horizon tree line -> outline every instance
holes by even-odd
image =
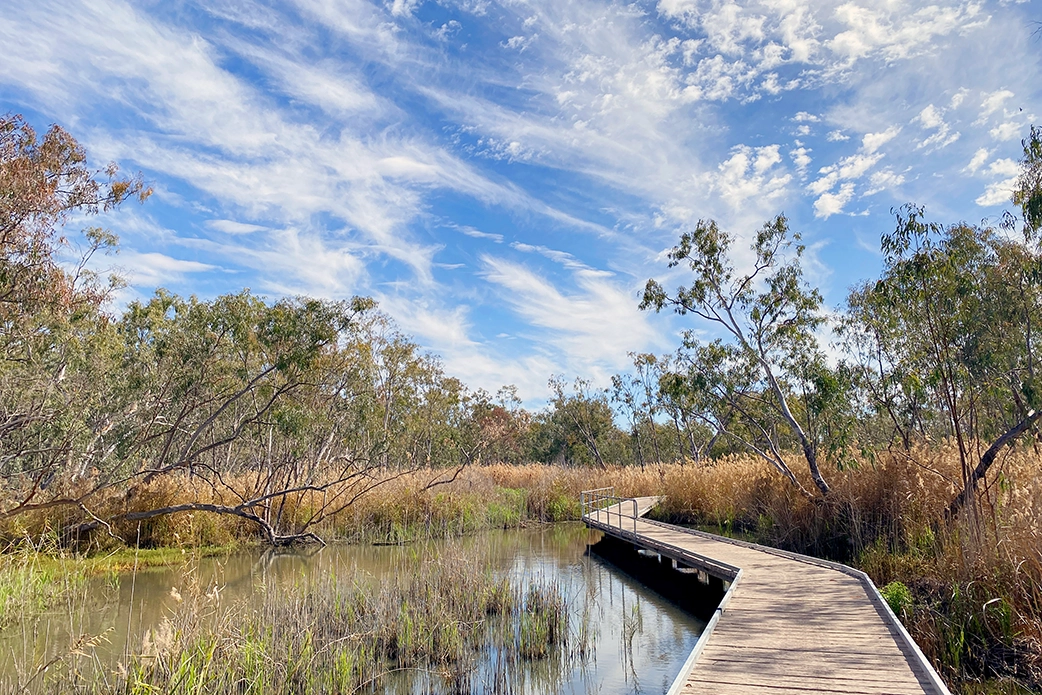
[[[707,342],[691,329],[671,355],[632,353],[633,370],[614,376],[608,388],[551,374],[549,404],[538,413],[524,409],[514,386],[491,395],[446,374],[438,358],[424,351],[367,297],[338,301],[299,297],[267,301],[245,290],[203,301],[161,290],[114,313],[108,301],[122,280],[89,271],[91,258],[117,248],[116,236],[96,226],[83,231],[77,265],[60,262],[73,248],[63,229],[72,215],[93,216],[134,200],[144,203],[151,191],[140,177],[127,177],[114,165],[93,171],[80,144],[57,125],[41,137],[20,116],[0,116],[0,521],[60,509],[71,527],[112,530],[113,523],[200,510],[245,519],[271,544],[317,539],[311,528],[396,476],[427,471],[430,487],[450,481],[466,466],[539,462],[573,466],[708,464],[720,456],[743,452],[764,460],[806,497],[828,499],[830,473],[880,449],[953,441],[962,468],[947,512],[952,518],[976,499],[976,490],[1005,446],[1038,435],[1041,393],[1037,348],[1042,309],[1042,130],[1031,127],[1012,200],[1019,214],[1007,213],[995,224],[937,224],[913,204],[895,210],[896,230],[881,236],[882,276],[853,287],[835,325],[841,358],[830,363],[817,337],[827,318],[821,294],[804,280],[800,239],[780,214],[752,236],[753,266],[741,269],[732,258],[737,239],[708,219],[682,231],[668,263],[689,269],[689,283],[670,290],[650,279],[640,300],[641,309],[674,311],[715,327],[718,338]],[[187,495],[175,504],[143,505],[151,483],[175,479]],[[790,452],[799,452],[811,484],[792,466]]]

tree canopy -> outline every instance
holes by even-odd
[[[57,125],[41,137],[19,116],[4,116],[0,129],[0,519],[48,509],[69,509],[68,527],[113,530],[114,524],[191,510],[244,518],[271,544],[312,538],[315,526],[395,475],[428,470],[434,486],[471,464],[541,462],[601,468],[674,462],[710,465],[720,456],[743,451],[766,461],[806,497],[829,498],[828,477],[852,460],[848,453],[953,440],[960,454],[961,478],[951,480],[950,517],[971,506],[1001,449],[1037,431],[1042,405],[1038,347],[1042,310],[1042,130],[1031,128],[1012,200],[1018,208],[993,224],[937,223],[914,204],[895,209],[896,228],[880,237],[884,261],[880,277],[853,287],[843,310],[830,313],[804,274],[804,247],[782,214],[749,235],[749,255],[712,219],[683,231],[667,258],[688,278],[671,291],[652,278],[639,301],[643,310],[669,310],[696,321],[672,355],[631,354],[633,367],[603,388],[583,379],[550,378],[547,408],[529,413],[509,385],[493,396],[444,373],[441,362],[401,332],[371,299],[262,298],[247,290],[207,299],[179,296],[162,289],[119,310],[109,302],[121,279],[93,272],[97,254],[115,251],[119,239],[98,226],[67,235],[68,220],[114,210],[151,192],[141,177],[127,177],[114,165],[92,170],[80,145]],[[155,481],[174,480],[185,493],[175,501],[144,501]],[[831,358],[822,347],[823,330],[831,320],[839,338]],[[807,465],[792,466],[793,452]]]

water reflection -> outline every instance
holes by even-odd
[[[174,608],[180,594],[202,590],[212,595],[216,606],[251,600],[267,587],[291,586],[324,576],[352,577],[359,573],[380,580],[442,558],[448,542],[483,553],[496,569],[508,573],[520,583],[552,580],[567,598],[573,634],[586,633],[591,639],[575,641],[592,645],[588,653],[531,662],[503,663],[514,657],[495,649],[481,656],[469,681],[470,692],[579,695],[590,693],[665,693],[695,644],[704,624],[587,549],[602,535],[579,524],[559,524],[550,527],[497,532],[457,540],[398,546],[333,546],[310,552],[245,552],[222,558],[189,559],[183,567],[154,569],[112,578],[97,578],[88,583],[83,596],[28,623],[13,624],[0,632],[0,668],[5,675],[23,674],[65,649],[81,634],[106,634],[107,641],[97,646],[90,658],[100,670],[111,669],[129,653],[139,653],[148,631],[155,629]],[[445,681],[437,674],[411,671],[388,675],[375,692],[419,694],[445,692]]]

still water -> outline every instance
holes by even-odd
[[[139,651],[150,630],[154,630],[174,608],[179,594],[202,588],[224,605],[249,599],[266,586],[290,586],[322,573],[348,577],[360,572],[378,580],[438,558],[451,543],[455,552],[471,549],[491,558],[494,566],[522,583],[552,580],[565,596],[572,619],[591,631],[593,648],[585,659],[551,671],[537,663],[526,666],[532,673],[521,674],[516,692],[553,692],[565,695],[666,693],[697,640],[705,624],[588,549],[602,536],[578,524],[560,524],[541,528],[492,532],[459,540],[403,546],[331,546],[318,550],[294,552],[243,552],[224,557],[189,560],[183,567],[154,569],[113,577],[91,579],[83,598],[26,623],[10,625],[0,633],[0,673],[25,672],[29,664],[39,664],[64,649],[81,634],[106,634],[106,640],[89,651],[88,657],[99,670],[115,665],[124,655]],[[377,692],[398,693],[440,692],[439,684],[414,675],[385,678]]]

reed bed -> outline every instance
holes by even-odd
[[[68,597],[83,589],[88,572],[82,564],[77,562],[63,563],[47,556],[22,552],[0,555],[0,630],[23,616],[48,610],[68,599]]]
[[[587,631],[572,628],[572,610],[555,581],[539,577],[518,577],[492,567],[490,560],[472,549],[466,554],[457,549],[431,556],[381,580],[355,570],[302,578],[293,585],[261,583],[254,597],[223,606],[219,587],[187,582],[187,590],[172,590],[178,602],[170,614],[113,668],[92,657],[92,651],[107,635],[81,636],[59,657],[21,672],[19,682],[0,674],[0,690],[7,692],[107,694],[112,693],[352,693],[383,692],[387,683],[425,683],[425,692],[440,693],[490,692],[489,684],[516,685],[532,662],[550,662],[557,671],[585,660],[593,644]]]
[[[666,521],[699,525],[770,545],[852,564],[866,571],[889,596],[906,588],[908,600],[898,607],[900,615],[921,646],[956,691],[979,692],[982,681],[998,692],[1042,690],[1042,475],[1042,457],[1030,447],[1007,451],[983,496],[980,508],[950,524],[943,522],[943,510],[954,495],[959,474],[958,456],[952,449],[937,447],[851,458],[843,470],[831,471],[832,494],[827,501],[804,499],[765,463],[745,456],[730,457],[704,466],[689,463],[598,471],[538,465],[492,466],[469,470],[440,497],[410,496],[408,485],[370,497],[335,528],[347,537],[356,529],[425,528],[448,534],[470,523],[519,523],[578,518],[577,496],[582,489],[612,485],[622,495],[667,495],[654,514]],[[479,511],[502,503],[506,498],[516,502],[509,517]],[[801,462],[794,455],[791,465],[798,470]]]
[[[943,522],[943,510],[955,493],[960,467],[954,449],[936,447],[849,457],[843,469],[829,472],[833,492],[826,501],[804,499],[766,464],[750,457],[735,456],[700,465],[692,462],[601,470],[540,465],[492,465],[465,469],[452,483],[424,489],[438,473],[427,471],[389,480],[316,529],[325,538],[361,542],[405,543],[431,537],[449,537],[491,528],[578,519],[580,490],[611,485],[622,495],[667,495],[655,514],[661,519],[710,527],[724,533],[740,533],[759,542],[852,564],[867,571],[893,602],[920,645],[955,689],[971,692],[978,681],[998,679],[1015,687],[1042,688],[1042,475],[1042,456],[1031,446],[1009,449],[995,465],[978,509],[951,524]],[[144,530],[129,527],[119,530],[127,538],[139,533],[151,545],[168,545],[249,540],[256,532],[242,522],[188,514],[156,519]],[[133,505],[174,500],[188,494],[205,495],[205,490],[189,491],[170,480],[138,494]],[[23,521],[22,538],[59,526],[59,521],[42,517]],[[311,511],[303,498],[283,509],[285,519],[305,518]],[[794,455],[790,465],[800,471],[800,458]],[[0,534],[11,539],[10,529],[0,529]]]

